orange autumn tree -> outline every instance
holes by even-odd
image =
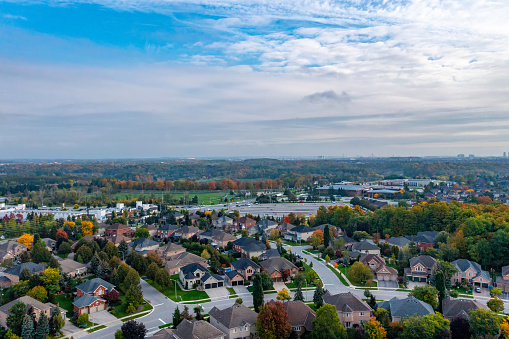
[[[509,338],[509,317],[504,319],[503,319],[500,325],[501,333],[501,338]]]
[[[323,233],[323,231],[319,230],[315,230],[312,235],[309,239],[311,245],[316,249],[319,245],[323,243],[324,238]]]
[[[34,238],[32,235],[25,233],[18,238],[17,242],[22,244],[26,246],[27,246],[28,249],[30,249],[32,244],[34,240]]]
[[[82,221],[81,232],[84,235],[92,235],[93,233],[93,223],[90,221]]]
[[[66,225],[70,227],[70,228],[74,228],[75,226],[75,222],[71,221],[65,221],[63,225],[66,226]]]
[[[374,339],[382,339],[386,338],[387,332],[384,328],[379,321],[377,321],[375,317],[370,317],[370,321],[363,323],[363,327],[365,331],[366,335],[367,338]]]

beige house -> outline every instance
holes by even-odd
[[[242,304],[234,304],[234,305],[222,310],[221,310],[214,306],[209,312],[210,318],[210,324],[217,328],[226,334],[225,338],[227,339],[248,338],[256,336],[256,322],[258,314],[244,305]]]
[[[483,271],[478,263],[464,259],[458,259],[452,262],[458,271],[451,277],[451,284],[460,283],[464,279],[475,286],[487,288],[493,283],[488,271]]]
[[[176,255],[181,253],[186,252],[186,250],[183,246],[170,242],[168,244],[158,248],[156,251],[160,258],[165,259]]]
[[[230,242],[237,240],[237,238],[231,234],[222,232],[221,234],[216,235],[211,238],[212,244],[214,246],[218,248],[225,248],[228,244]]]
[[[208,263],[208,261],[201,257],[191,253],[185,252],[181,253],[171,257],[168,257],[165,266],[166,269],[171,275],[179,273],[181,268],[188,265],[193,263],[197,263],[202,265],[206,267]]]
[[[0,323],[3,327],[7,328],[7,318],[10,314],[9,310],[18,302],[23,302],[27,307],[27,312],[31,306],[32,307],[37,321],[42,313],[49,319],[52,312],[57,306],[51,303],[43,303],[29,296],[24,296],[8,303],[0,307]],[[66,319],[65,314],[66,313],[64,309],[60,308],[61,314],[63,319]]]
[[[82,274],[86,273],[87,269],[87,265],[78,262],[70,259],[63,259],[59,261],[60,266],[63,273],[70,274],[73,278]]]
[[[410,268],[405,268],[405,273],[407,276],[409,281],[422,282],[427,282],[432,272],[432,271],[436,264],[436,259],[430,256],[426,255],[420,255],[409,260]]]
[[[373,311],[369,305],[358,296],[350,292],[333,295],[328,292],[323,296],[323,301],[328,304],[335,305],[340,319],[343,325],[347,328],[349,328],[355,325],[359,325],[369,320],[372,315],[373,317]]]
[[[18,257],[26,251],[27,251],[27,246],[23,244],[17,242],[17,241],[10,240],[0,244],[0,251],[9,253],[10,254],[15,257]]]

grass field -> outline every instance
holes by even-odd
[[[347,276],[347,269],[343,266],[341,265],[337,268],[346,276]],[[351,283],[355,286],[362,287],[366,287],[368,286],[364,283],[360,284],[356,284],[353,282]],[[377,282],[375,281],[373,281],[373,285],[370,287],[373,288],[377,287]]]
[[[189,290],[191,291],[183,291],[177,283],[177,294],[175,298],[175,284],[171,287],[163,288],[153,281],[148,279],[147,282],[159,291],[174,301],[193,301],[198,300],[205,299],[209,298],[205,291]]]
[[[303,272],[307,281],[308,279],[309,281],[308,276],[309,272],[313,269],[308,265],[305,263],[303,263],[304,271],[301,271],[298,273]],[[292,288],[297,288],[297,285],[293,282],[289,282],[291,283],[287,283],[287,287],[291,289]],[[305,285],[301,287],[305,288]]]
[[[67,297],[66,294],[60,294],[55,297],[55,304],[56,304],[61,308],[67,311],[66,315],[68,319],[69,318],[72,318],[73,310],[73,304],[72,306],[73,301],[72,297]]]

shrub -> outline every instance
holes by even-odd
[[[87,323],[89,320],[89,315],[87,313],[83,313],[78,316],[77,321],[78,326],[80,326]]]

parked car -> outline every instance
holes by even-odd
[[[477,293],[481,293],[481,288],[479,287],[475,287],[475,292]]]

